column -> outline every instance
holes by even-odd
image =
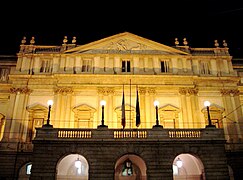
[[[156,113],[154,105],[154,101],[156,100],[156,93],[157,95],[155,88],[147,88],[148,96],[146,96],[146,117],[148,121],[149,119],[149,123],[147,123],[147,125],[150,129],[151,128],[156,124]],[[162,125],[163,124],[159,123],[160,124]],[[148,98],[150,99],[147,99]]]
[[[95,57],[94,58],[94,66],[93,64],[94,69],[94,73],[99,73],[101,71],[100,66],[100,58],[101,57],[97,56]]]
[[[10,133],[11,126],[13,119],[13,112],[15,105],[15,104],[17,97],[17,93],[16,88],[10,88],[10,95],[9,106],[5,119],[6,119],[5,123],[6,122],[4,130],[4,133],[2,141],[5,142],[5,141],[9,141]]]
[[[151,122],[151,118],[149,119],[146,118],[146,114],[145,112],[147,111],[146,106],[146,100],[145,96],[146,92],[146,88],[142,87],[139,87],[138,91],[139,90],[140,99],[139,97],[140,101],[140,117],[141,123],[140,127],[143,128],[152,128],[153,124],[152,126],[152,123],[149,122]]]
[[[64,72],[65,70],[65,66],[66,62],[64,61],[66,61],[66,57],[65,56],[61,56],[60,65],[60,72]]]
[[[54,56],[53,59],[53,65],[52,69],[53,67],[52,72],[54,73],[58,72],[60,64],[59,63],[59,58],[61,57],[58,56]]]
[[[223,125],[226,138],[228,142],[232,142],[236,140],[234,139],[237,139],[237,135],[236,134],[237,130],[233,122],[227,119],[227,116],[230,119],[234,120],[234,114],[232,113],[231,112],[235,111],[234,110],[232,106],[231,99],[230,95],[231,91],[230,89],[222,89],[221,92],[222,96],[223,104],[225,108],[225,112],[226,118],[223,119]]]
[[[120,57],[114,57],[114,70],[115,74],[120,73],[121,73],[121,66],[120,61]]]
[[[134,74],[139,74],[140,70],[139,61],[139,57],[133,57],[134,69]]]
[[[160,69],[159,58],[156,56],[154,56],[153,59],[153,67],[155,74],[156,74],[160,73]]]
[[[171,58],[172,66],[172,72],[173,74],[177,74],[178,72],[178,59],[176,58]]]
[[[187,110],[187,106],[186,99],[187,89],[185,88],[180,88],[179,90],[181,102],[182,116],[183,120],[182,118],[182,122],[179,122],[179,127],[181,128],[188,127],[186,126],[188,123]]]
[[[240,92],[238,89],[232,89],[231,92],[232,97],[231,95],[231,97],[234,110],[234,118],[236,129],[238,131],[236,131],[238,138],[238,140],[242,140],[242,133],[240,132],[243,132],[243,127],[240,126],[242,122],[240,121],[242,117],[242,109],[239,96]]]
[[[188,89],[188,93],[190,96],[190,101],[191,111],[191,115],[190,115],[191,117],[189,121],[189,128],[201,128],[201,127],[198,114],[201,112],[199,112],[198,97],[197,98],[198,89],[196,88],[190,88]]]
[[[26,87],[24,88],[20,88],[12,89],[12,91],[15,91],[16,95],[16,96],[13,108],[12,117],[12,121],[10,131],[10,139],[17,142],[18,141],[23,137],[21,137],[21,133],[24,123],[27,127],[28,126],[28,122],[25,116],[25,114],[27,102],[28,96],[26,99],[26,94],[32,93],[31,92],[31,90]]]

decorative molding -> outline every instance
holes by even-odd
[[[151,95],[157,94],[156,93],[156,89],[154,88],[147,88],[147,92]]]
[[[73,92],[72,88],[68,87],[59,87],[61,88],[56,88],[54,91],[55,94],[60,94],[64,95],[68,94],[72,94]]]
[[[31,90],[27,87],[23,87],[25,88],[11,88],[10,87],[9,92],[15,94],[20,94],[18,93],[23,94],[30,94],[34,91],[32,90]]]
[[[109,87],[105,87],[103,88],[104,87],[100,88],[97,89],[99,95],[100,94],[106,96],[114,94],[115,92],[114,88]]]
[[[179,93],[182,95],[197,95],[198,93],[198,89],[196,88],[186,88],[184,87],[179,89]]]
[[[228,95],[236,96],[240,95],[240,91],[237,89],[221,89],[220,93],[221,91],[221,95],[225,96]]]

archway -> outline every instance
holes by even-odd
[[[205,180],[204,169],[204,167],[200,159],[190,154],[180,154],[174,159],[173,164],[173,179],[176,180]]]
[[[73,180],[77,180],[75,179],[82,180],[88,180],[88,170],[89,168],[87,160],[82,156],[78,154],[71,154],[66,156],[58,162],[57,167],[57,180],[69,180],[67,179]]]
[[[146,170],[147,170],[146,165],[143,159],[140,157],[136,155],[132,154],[126,154],[118,159],[115,165],[115,180],[145,180],[147,179]]]
[[[19,169],[18,177],[18,180],[29,180],[31,173],[32,163],[30,162],[26,163]]]

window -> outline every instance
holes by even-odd
[[[8,76],[10,72],[10,69],[6,68],[0,68],[0,81],[4,81],[4,82],[8,81]]]
[[[82,60],[82,70],[80,71],[85,72],[91,72],[92,62],[91,60]]]
[[[95,109],[87,105],[83,104],[83,105],[78,106],[73,109],[75,121],[75,125],[74,123],[75,128],[89,128],[93,126],[93,120],[94,114],[96,111]]]
[[[51,72],[51,64],[49,60],[42,60],[41,65],[40,72],[47,73],[47,72]]]
[[[129,61],[122,61],[122,72],[131,72],[131,62]]]
[[[200,66],[200,70],[201,74],[211,74],[210,69],[209,62],[201,62]]]
[[[26,165],[26,175],[30,175],[31,173],[32,164],[30,163]]]
[[[169,61],[161,61],[161,72],[169,72]]]
[[[132,176],[133,174],[133,173],[132,163],[129,159],[125,161],[123,165],[122,174],[122,176]]]

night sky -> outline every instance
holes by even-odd
[[[118,33],[129,32],[160,43],[170,46],[174,46],[174,39],[178,38],[182,46],[182,38],[187,38],[190,47],[214,47],[214,40],[217,39],[222,47],[222,41],[226,40],[231,55],[236,58],[243,57],[243,8],[241,1],[227,0],[210,0],[206,1],[198,0],[176,0],[166,1],[152,0],[143,2],[139,1],[91,1],[87,2],[77,1],[56,2],[50,1],[34,1],[30,3],[16,2],[2,2],[0,13],[1,19],[0,30],[1,34],[0,55],[15,55],[19,50],[20,43],[23,36],[27,36],[27,44],[34,35],[37,45],[61,45],[64,36],[68,36],[69,42],[71,42],[73,36],[77,36],[77,44],[80,45],[94,41],[114,35]]]

